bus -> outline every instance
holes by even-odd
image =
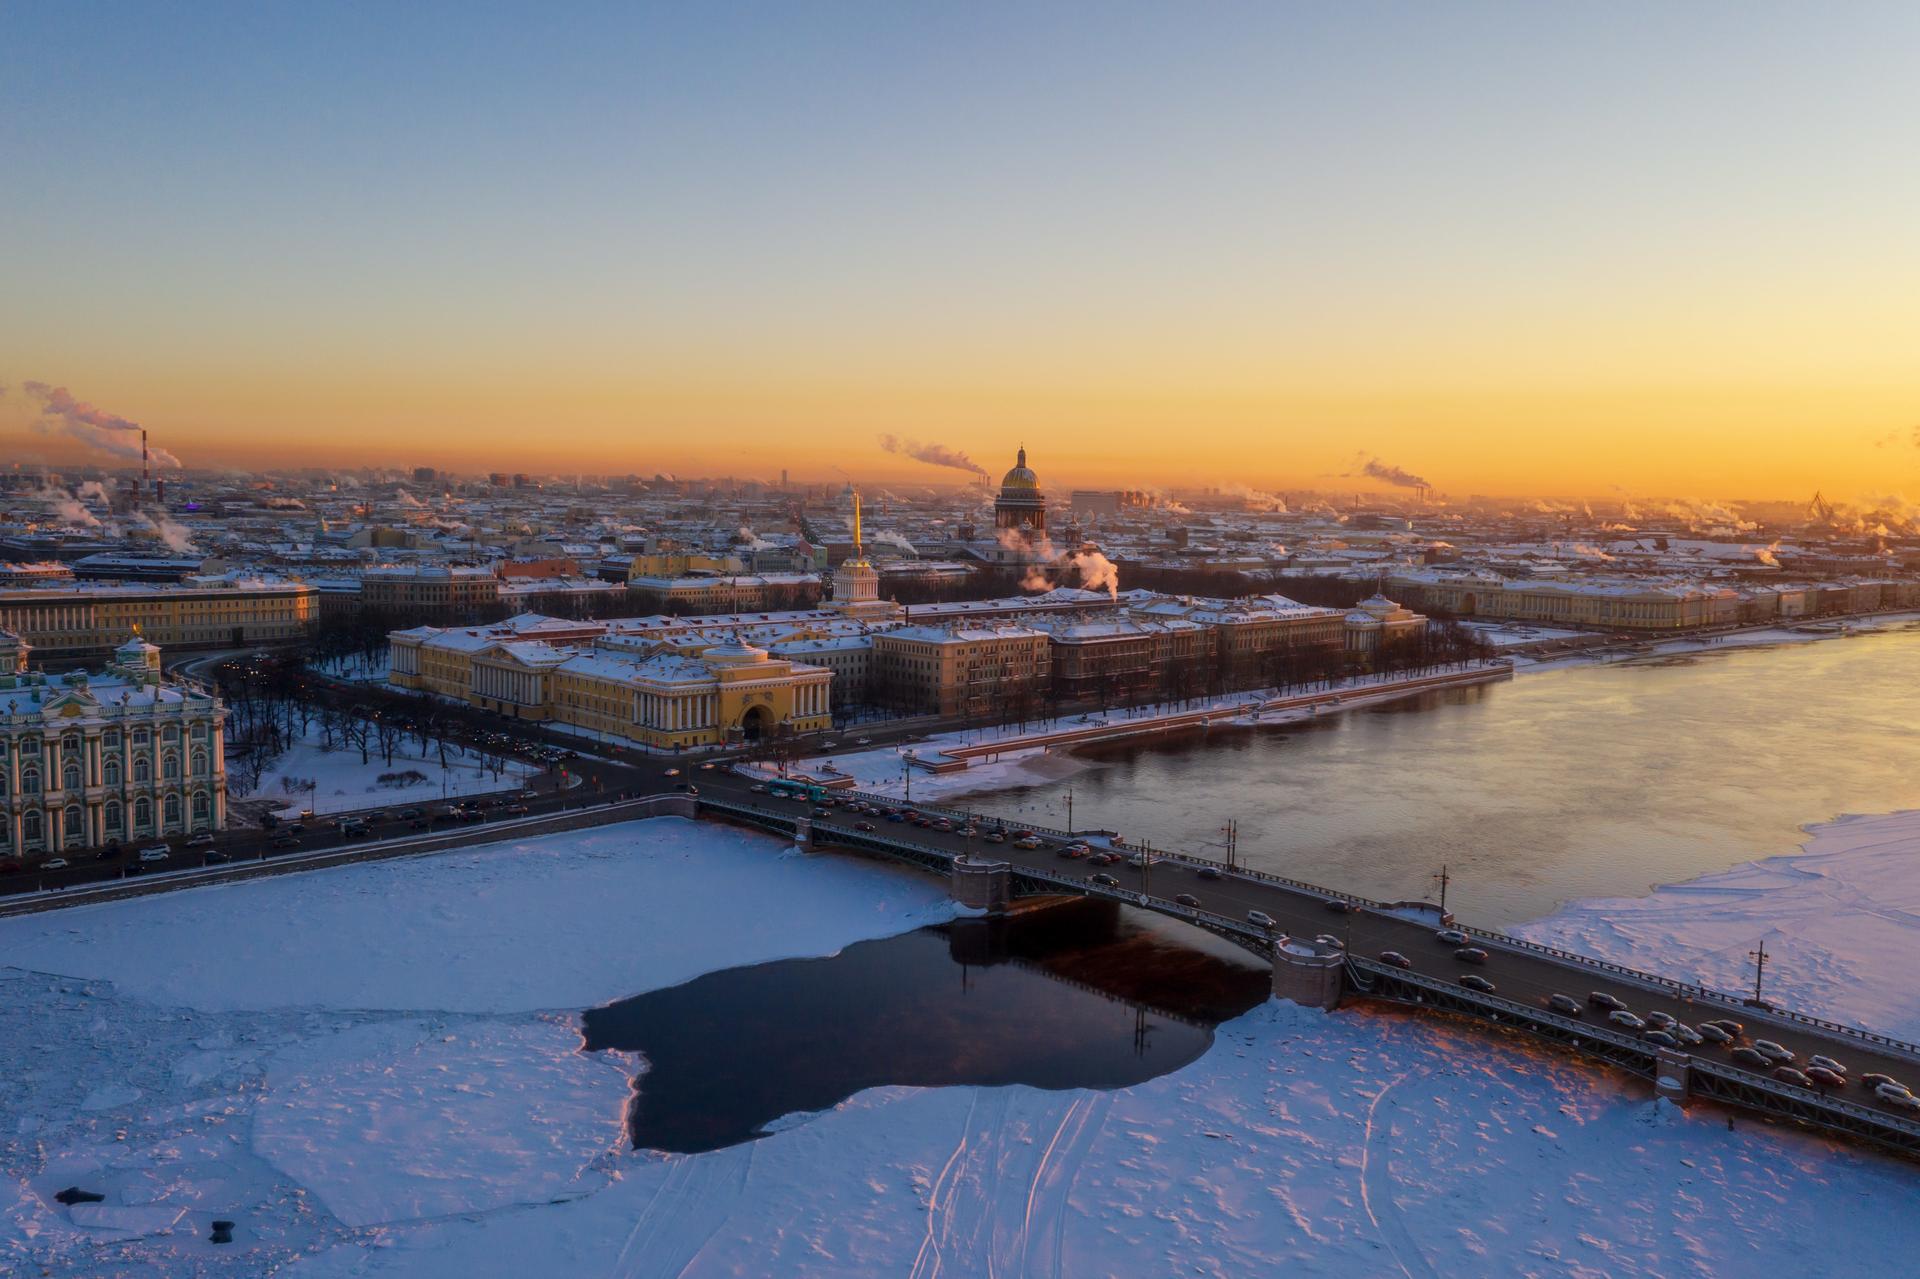
[[[822,787],[811,783],[785,779],[780,779],[768,783],[767,790],[770,795],[779,798],[799,799],[814,803],[820,803],[828,797],[828,792]]]

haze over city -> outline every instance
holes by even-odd
[[[106,3],[0,7],[0,1274],[55,1279],[1025,1279],[1897,1277],[1920,1246],[1920,789],[1920,188],[1912,158],[1920,10],[1909,4],[909,3]]]
[[[1794,497],[1920,488],[1917,187],[1906,157],[1920,93],[1909,73],[1920,17],[1909,4],[1850,4],[1846,22],[1808,6],[1617,6],[1578,12],[1506,4],[1162,7],[983,5],[956,12],[875,4],[575,7],[534,24],[512,7],[37,6],[10,11],[0,61],[9,198],[0,209],[0,381],[41,380],[148,426],[180,456],[213,466],[428,462],[448,467],[729,474],[934,478],[877,443],[888,432],[994,459],[1045,433],[1058,477],[1085,483],[1208,483],[1343,490],[1362,451],[1427,477],[1444,493]],[[72,459],[69,446],[35,437],[19,394],[0,404],[0,443],[17,458]]]

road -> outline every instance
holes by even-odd
[[[1389,950],[1407,957],[1414,972],[1451,985],[1470,973],[1492,981],[1500,997],[1543,1010],[1550,995],[1567,994],[1584,1005],[1580,1022],[1618,1030],[1588,998],[1594,991],[1611,995],[1641,1017],[1659,1011],[1689,1025],[1730,1016],[1746,1025],[1745,1044],[1762,1037],[1786,1047],[1802,1068],[1815,1053],[1832,1057],[1846,1066],[1851,1080],[1875,1071],[1920,1088],[1920,1057],[1909,1047],[1845,1036],[1757,1009],[1677,991],[1625,972],[1587,966],[1478,931],[1471,944],[1488,952],[1484,965],[1457,960],[1457,945],[1438,941],[1436,923],[1380,909],[1335,910],[1329,902],[1344,899],[1243,874],[1194,859],[1155,860],[1142,869],[1123,862],[1096,867],[1060,856],[1060,839],[1043,836],[1044,847],[1030,850],[866,815],[849,816],[836,809],[815,820],[816,837],[830,839],[864,821],[876,826],[871,836],[894,838],[947,852],[1008,861],[1017,870],[1072,878],[1078,891],[1127,899],[1145,893],[1152,907],[1172,908],[1180,894],[1196,899],[1201,909],[1239,922],[1256,910],[1274,918],[1276,935],[1334,939],[1352,954],[1374,959]],[[704,774],[700,780],[702,794],[789,818],[809,812],[810,804],[754,792],[750,780],[729,774]],[[1830,1093],[1847,1102],[1911,1123],[1920,1116],[1882,1101],[1871,1089],[1855,1084]],[[1729,1049],[1703,1045],[1689,1050],[1694,1057],[1734,1066]],[[1111,876],[1118,885],[1112,891],[1086,882],[1093,873]],[[998,824],[983,816],[978,823],[983,834]],[[916,805],[921,814],[941,811]]]

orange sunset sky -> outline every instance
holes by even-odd
[[[882,451],[883,432],[949,446],[998,475],[1023,440],[1048,486],[1234,484],[1347,491],[1360,453],[1426,476],[1440,493],[1795,497],[1920,491],[1920,167],[1911,162],[1920,8],[1864,3],[1843,23],[1806,6],[971,6],[943,10],[832,3],[807,7],[582,7],[559,14],[449,7],[13,9],[0,19],[0,154],[10,191],[0,213],[0,448],[21,463],[108,460],[47,425],[21,383],[37,379],[142,425],[188,465],[391,464],[550,472],[720,474],[949,482],[959,475]]]

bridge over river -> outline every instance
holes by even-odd
[[[1443,920],[1437,907],[1424,903],[1383,903],[1190,855],[1110,845],[1136,859],[1098,867],[1059,856],[1067,832],[1034,830],[1043,845],[1033,850],[855,814],[837,806],[817,816],[812,804],[757,792],[741,777],[707,774],[701,777],[700,815],[751,824],[811,846],[826,844],[899,860],[947,877],[957,901],[993,911],[1020,897],[1071,894],[1107,899],[1182,920],[1230,939],[1272,963],[1276,995],[1328,1009],[1349,998],[1380,999],[1417,1009],[1478,1020],[1652,1079],[1659,1094],[1678,1102],[1700,1098],[1854,1137],[1912,1157],[1920,1157],[1920,1112],[1903,1111],[1857,1081],[1876,1072],[1920,1088],[1920,1046],[1685,982]],[[1666,1048],[1610,1022],[1588,999],[1595,992],[1612,996],[1641,1017],[1660,1011],[1689,1024],[1729,1017],[1745,1025],[1745,1042],[1768,1038],[1792,1051],[1799,1067],[1815,1054],[1833,1058],[1848,1069],[1846,1088],[1804,1087],[1735,1061],[1726,1047]],[[1484,966],[1468,966],[1435,934],[1444,924],[1459,927],[1489,956]],[[917,803],[911,811],[951,817],[956,827],[993,820]],[[838,805],[861,800],[888,810],[904,807],[898,799],[848,792],[834,796]],[[1546,1004],[1555,993],[1569,995],[1587,1009],[1580,1017],[1555,1013]],[[1471,973],[1494,985],[1490,994],[1460,984]],[[1412,961],[1407,969],[1378,958],[1391,950]],[[1250,911],[1275,920],[1272,929],[1249,922]]]

